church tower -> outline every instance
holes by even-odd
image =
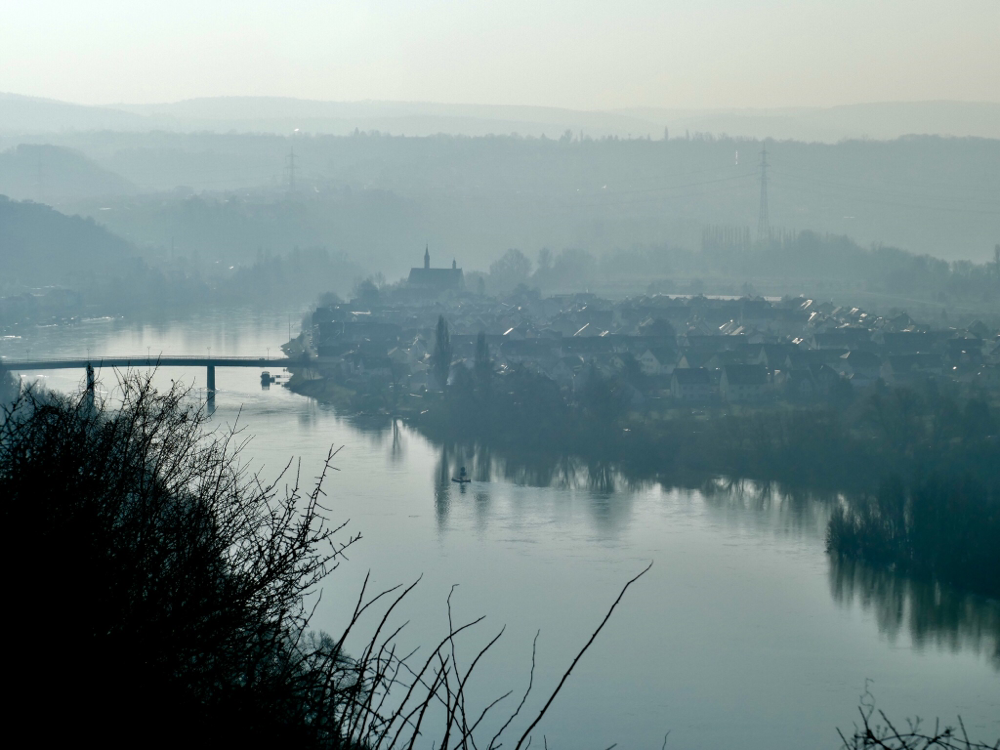
[[[449,290],[461,290],[464,286],[464,278],[462,269],[457,266],[457,259],[453,259],[451,268],[432,268],[430,262],[429,243],[425,244],[424,262],[422,268],[418,267],[411,268],[407,284],[411,289],[418,290],[420,294],[433,296]]]

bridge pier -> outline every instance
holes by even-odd
[[[207,390],[210,394],[214,394],[216,390],[216,378],[215,367],[212,363],[207,366]]]

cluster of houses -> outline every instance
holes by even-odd
[[[441,290],[424,280],[377,299],[319,308],[314,312],[308,337],[314,377],[331,376],[348,385],[374,380],[396,383],[412,392],[437,386],[431,364],[436,323],[441,316],[448,322],[454,367],[473,367],[477,334],[485,334],[494,368],[501,373],[521,366],[551,377],[561,388],[577,392],[594,373],[624,382],[635,405],[651,400],[685,403],[751,403],[772,400],[805,401],[828,398],[845,389],[866,389],[880,380],[891,385],[913,385],[931,380],[949,380],[974,388],[1000,391],[1000,333],[977,321],[966,328],[928,329],[902,313],[891,318],[801,297],[784,299],[645,296],[612,301],[587,293],[543,297],[527,289],[503,299],[463,291],[459,268],[440,275]]]

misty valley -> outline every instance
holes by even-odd
[[[37,571],[13,583],[46,650],[72,638],[73,655],[18,655],[14,668],[30,696],[49,696],[51,673],[74,672],[82,684],[51,724],[53,743],[100,737],[110,746],[183,742],[332,748],[669,747],[992,748],[1000,739],[1000,143],[993,103],[929,102],[769,111],[632,109],[615,111],[241,97],[95,107],[0,93],[0,491],[8,530],[37,538]],[[7,544],[8,570],[23,569],[23,556]]]

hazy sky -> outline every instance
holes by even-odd
[[[766,107],[944,99],[1000,102],[1000,0],[436,0],[156,0],[8,0],[0,17],[0,90],[90,104],[156,102],[215,95],[272,95],[331,100],[389,100],[546,105],[591,109],[637,106],[686,107]]]

